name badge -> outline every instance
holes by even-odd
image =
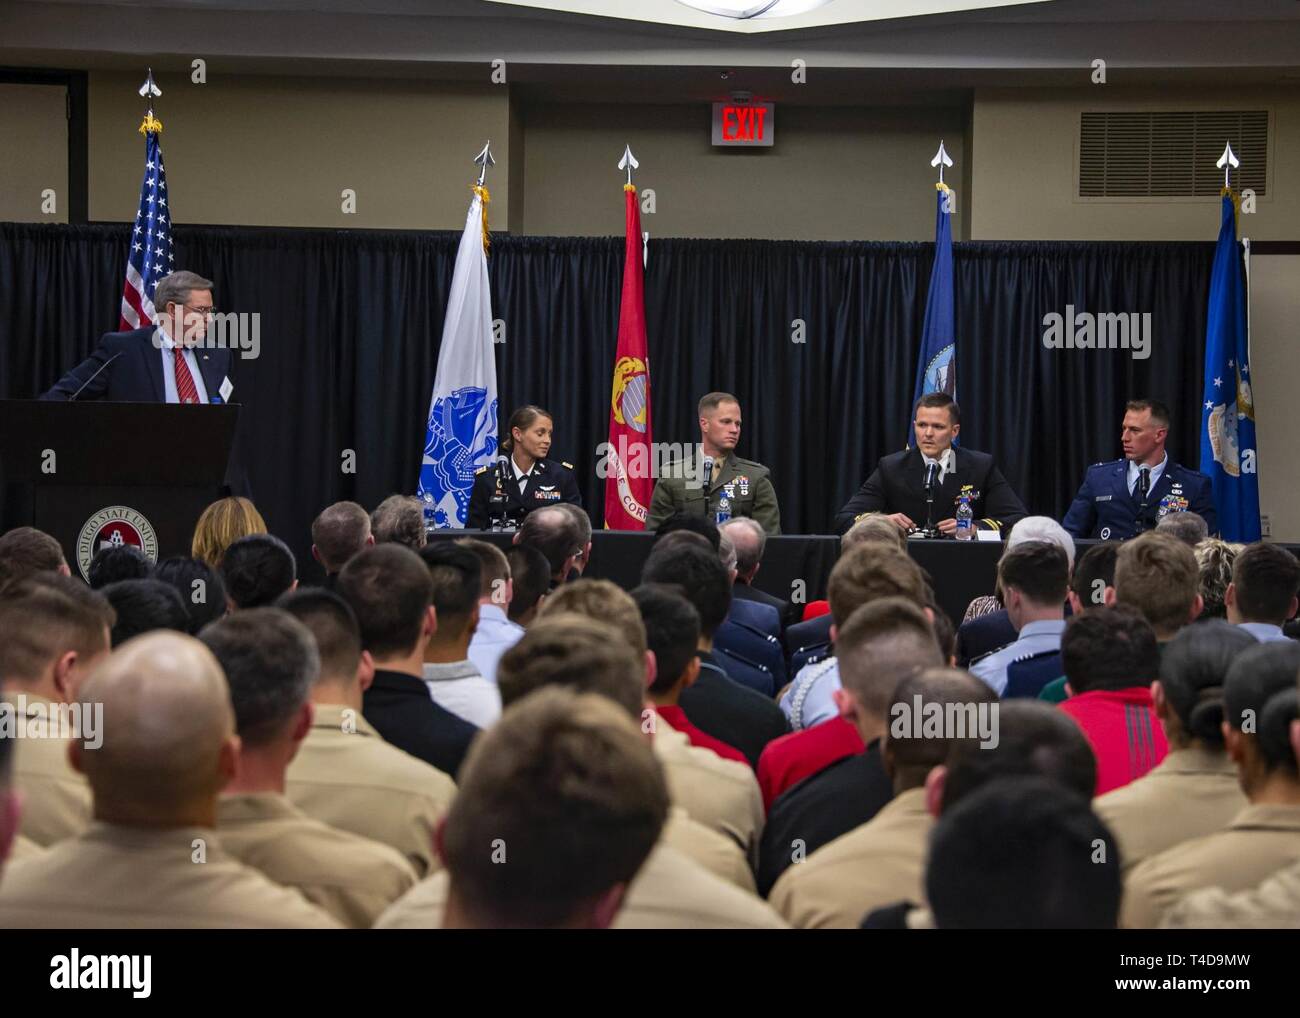
[[[1105,495],[1095,496],[1094,501],[1097,502],[1101,502],[1108,501],[1112,500],[1114,496],[1110,494]]]

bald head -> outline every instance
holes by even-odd
[[[102,745],[95,750],[73,742],[72,764],[86,776],[94,794],[96,819],[160,828],[198,822],[215,810],[215,799],[232,774],[235,747],[234,716],[224,675],[214,655],[195,638],[171,631],[156,631],[125,642],[83,683],[79,695],[85,711],[102,704]]]
[[[766,532],[760,523],[749,517],[737,517],[721,525],[719,529],[721,534],[729,540],[734,548],[737,578],[748,583],[759,568],[765,549],[766,541]]]

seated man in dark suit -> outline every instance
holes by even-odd
[[[116,402],[227,403],[234,384],[229,379],[232,360],[231,350],[212,347],[206,341],[206,326],[214,311],[211,281],[184,270],[171,273],[156,284],[153,300],[157,323],[132,330],[104,334],[94,352],[40,397],[48,400],[101,399]]]
[[[918,399],[914,415],[915,447],[883,457],[870,477],[835,517],[836,533],[844,533],[863,515],[874,512],[887,513],[902,530],[911,532],[924,526],[927,518],[926,479],[934,473],[933,522],[944,535],[951,536],[956,532],[956,509],[961,496],[968,495],[976,527],[1001,531],[1027,514],[1021,501],[1001,473],[990,454],[952,446],[960,431],[960,412],[957,403],[944,393],[929,393]]]
[[[416,553],[401,545],[389,542],[366,549],[349,560],[340,573],[335,590],[356,613],[364,651],[372,657],[375,669],[373,682],[363,695],[363,715],[385,741],[421,759],[454,778],[478,729],[435,703],[423,678],[424,651],[438,624],[433,604],[433,580],[429,569]]]
[[[767,535],[761,524],[749,517],[736,517],[722,525],[718,530],[730,539],[736,551],[737,565],[737,575],[733,590],[733,598],[770,605],[777,610],[780,617],[782,630],[800,621],[800,606],[759,589],[752,584],[761,566],[766,547]]]

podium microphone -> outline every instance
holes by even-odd
[[[933,507],[938,478],[939,468],[938,464],[930,464],[927,468],[924,484],[927,505],[926,524],[923,532],[924,536],[936,536],[936,532],[933,519]]]
[[[704,456],[702,460],[703,468],[703,482],[706,500],[711,481],[714,463],[713,457],[708,456]]]
[[[119,351],[110,357],[97,369],[91,375],[72,395],[68,397],[68,402],[76,401],[76,399],[86,387],[118,357],[125,351]]]

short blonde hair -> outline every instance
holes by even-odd
[[[873,543],[891,545],[896,547],[901,551],[906,549],[906,538],[903,532],[887,515],[880,513],[868,513],[857,520],[841,537],[841,553],[847,552],[851,548],[861,544]]]
[[[251,500],[236,495],[218,500],[205,508],[195,526],[191,551],[192,557],[201,560],[213,568],[219,568],[227,548],[236,541],[249,535],[269,533],[264,519]]]
[[[543,602],[539,615],[544,618],[563,613],[572,613],[615,627],[625,638],[627,643],[639,656],[644,657],[648,644],[644,623],[640,612],[631,596],[609,580],[597,579],[582,579],[562,585],[550,593]]]

